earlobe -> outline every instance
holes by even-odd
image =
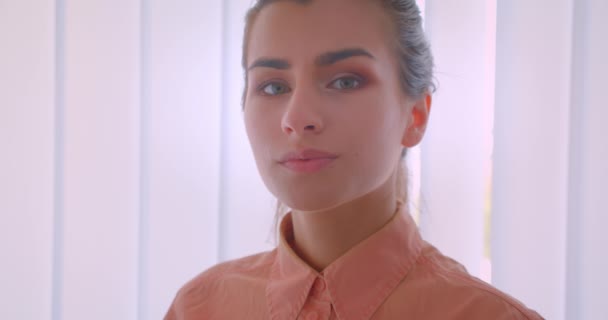
[[[409,124],[404,133],[402,141],[402,145],[405,147],[412,147],[418,144],[422,139],[426,130],[431,108],[432,99],[430,94],[425,94],[422,98],[418,99],[413,105],[410,110],[409,119]]]

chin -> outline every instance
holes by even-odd
[[[337,206],[344,202],[341,196],[334,196],[326,193],[322,195],[314,193],[307,195],[301,193],[294,195],[284,195],[286,194],[276,195],[277,199],[293,210],[302,211],[318,211],[327,210]]]
[[[354,190],[345,186],[344,182],[340,183],[339,187],[332,181],[336,179],[320,179],[316,177],[295,178],[291,177],[286,178],[282,176],[274,177],[269,175],[262,179],[264,181],[267,188],[275,197],[279,201],[291,209],[299,211],[318,211],[331,209],[353,199],[352,194]]]

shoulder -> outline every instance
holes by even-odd
[[[186,310],[190,311],[195,310],[204,310],[213,305],[221,305],[248,293],[263,293],[267,282],[271,266],[274,261],[276,250],[272,250],[252,255],[237,259],[226,261],[215,265],[199,274],[189,281],[179,289],[169,311],[166,319],[173,319],[170,314],[182,314]]]
[[[417,265],[417,273],[421,280],[429,286],[429,290],[438,303],[445,303],[449,307],[454,306],[454,312],[458,312],[459,318],[474,319],[519,319],[534,320],[543,318],[537,313],[526,307],[523,303],[483,281],[470,275],[462,265],[454,260],[440,253],[437,249],[430,245],[425,245]]]
[[[226,290],[236,285],[250,284],[254,284],[258,281],[263,281],[267,280],[270,267],[274,261],[275,250],[273,250],[219,263],[208,269],[202,272],[186,283],[178,292],[176,299],[191,299],[195,297],[199,299],[206,298],[212,293]]]

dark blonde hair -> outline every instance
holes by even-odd
[[[364,1],[374,1],[383,7],[393,23],[394,31],[390,45],[394,48],[399,65],[399,77],[402,89],[406,95],[414,99],[419,99],[435,91],[435,85],[433,79],[433,71],[434,65],[433,58],[429,43],[424,32],[421,14],[415,0],[360,0]],[[280,1],[292,1],[305,6],[315,0],[257,0],[246,14],[245,29],[243,41],[242,64],[245,75],[245,80],[247,84],[247,62],[246,55],[248,47],[249,36],[253,22],[262,9],[268,5]],[[403,163],[399,167],[397,187],[398,195],[403,203],[407,204],[406,170]],[[273,231],[276,230],[278,223],[290,209],[278,200]],[[244,108],[247,89],[246,84],[242,98],[242,103]],[[402,159],[405,158],[407,149],[403,148]]]

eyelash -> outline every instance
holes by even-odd
[[[357,82],[357,86],[353,88],[340,89],[332,88],[340,91],[350,91],[354,90],[359,89],[367,83],[364,78],[360,76],[356,75],[346,75],[337,78],[331,81],[329,85],[330,86],[341,80],[353,80]],[[292,90],[282,81],[276,80],[271,80],[263,83],[262,85],[258,86],[257,91],[263,95],[268,96],[278,96],[282,94],[269,94],[264,91],[270,85],[280,85],[288,88],[288,93]]]

